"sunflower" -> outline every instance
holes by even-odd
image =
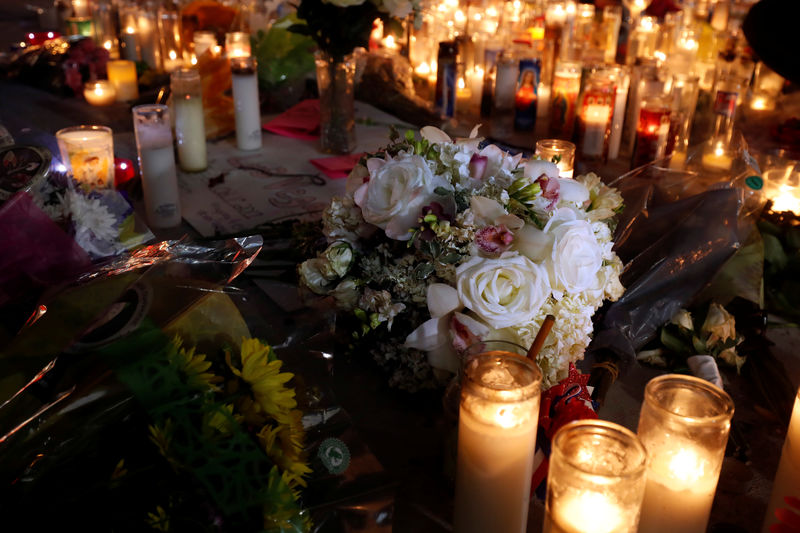
[[[222,378],[209,371],[212,362],[206,360],[206,354],[197,354],[194,347],[187,350],[182,347],[182,339],[176,335],[168,353],[168,358],[169,362],[177,367],[180,372],[186,376],[188,386],[194,389],[217,392],[221,389],[217,384],[221,382]]]
[[[290,422],[289,412],[296,407],[295,394],[294,390],[285,386],[288,381],[293,378],[293,374],[280,372],[282,361],[275,359],[270,346],[262,343],[257,339],[244,339],[241,346],[241,370],[235,367],[231,361],[231,353],[226,353],[226,362],[234,374],[249,384],[255,401],[262,412],[272,417],[280,423],[284,424]]]

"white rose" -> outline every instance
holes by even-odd
[[[508,252],[495,259],[474,257],[459,267],[456,272],[456,286],[460,301],[492,327],[498,329],[515,325],[532,320],[550,294],[550,288],[545,270],[525,257],[513,252]]]
[[[298,268],[298,272],[301,282],[317,294],[327,294],[330,288],[332,278],[329,277],[329,268],[326,260],[322,258],[312,258],[301,263]]]
[[[549,233],[553,238],[553,246],[550,257],[547,262],[547,267],[552,287],[556,293],[562,291],[573,294],[597,287],[598,281],[598,273],[602,266],[602,249],[595,236],[590,223],[584,220],[577,219],[564,221],[554,224],[549,223],[545,228],[545,233]]]
[[[423,158],[417,155],[402,154],[387,161],[376,159],[369,160],[370,180],[359,188],[354,195],[355,203],[361,207],[363,216],[366,221],[385,230],[387,236],[397,240],[408,240],[411,236],[409,230],[416,225],[423,206],[442,198],[433,191],[439,187],[451,190],[452,188],[445,178],[434,175]]]
[[[323,2],[334,5],[340,7],[347,8],[345,7],[355,6],[363,4],[367,0],[323,0]]]

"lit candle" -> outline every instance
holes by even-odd
[[[175,119],[175,131],[178,150],[178,158],[180,166],[183,170],[191,172],[204,170],[207,166],[207,152],[202,98],[200,73],[197,69],[189,68],[182,68],[173,72],[171,76],[171,86]]]
[[[631,167],[636,168],[662,158],[665,156],[668,135],[670,127],[670,120],[671,110],[659,99],[644,102],[640,112]]]
[[[199,58],[208,51],[214,56],[217,44],[215,33],[207,31],[195,31],[193,35],[194,51],[197,58]]]
[[[641,442],[631,431],[614,423],[597,420],[582,420],[564,425],[553,438],[548,475],[544,533],[635,533],[645,485],[646,452]]]
[[[96,106],[106,106],[116,102],[116,91],[114,86],[108,80],[98,80],[98,81],[86,83],[84,87],[84,97],[89,104]]]
[[[116,60],[107,62],[107,67],[108,79],[113,85],[116,91],[116,101],[130,101],[138,99],[138,83],[135,62],[128,60]]]
[[[777,529],[776,524],[781,523],[775,513],[782,509],[785,516],[788,512],[796,513],[796,510],[787,512],[787,503],[786,498],[792,497],[796,499],[800,497],[800,390],[795,401],[776,476],[774,480],[771,497],[765,518],[762,533],[768,533]]]
[[[237,57],[249,57],[251,54],[251,43],[249,33],[241,32],[231,32],[226,33],[225,46],[226,55],[230,58]]]
[[[164,70],[167,72],[172,72],[179,68],[183,66],[183,60],[175,50],[169,50],[166,57],[164,61]]]
[[[526,529],[537,427],[541,379],[541,372],[531,360],[511,352],[497,350],[484,352],[473,357],[466,363],[462,388],[459,420],[454,530],[460,533],[485,533],[489,531],[508,533],[524,533]]]
[[[581,75],[581,67],[579,63],[569,62],[558,62],[553,77],[550,117],[550,135],[562,138],[571,138],[574,125],[577,101],[580,89]]]
[[[611,112],[611,107],[607,105],[595,104],[586,106],[583,117],[585,128],[582,146],[582,154],[586,156],[602,156],[609,119]]]
[[[89,3],[89,0],[72,0],[72,5],[74,16],[79,17],[91,17],[91,11]]]
[[[456,111],[461,114],[469,112],[472,98],[472,91],[466,84],[464,77],[459,77],[458,79],[456,91]]]
[[[757,111],[774,110],[776,106],[775,99],[769,95],[761,94],[754,94],[751,99],[750,108]]]
[[[609,147],[608,158],[612,160],[618,157],[622,137],[622,133],[626,111],[627,100],[630,86],[630,77],[626,71],[621,68],[617,68],[615,75],[616,86],[615,101],[611,129],[611,133],[609,139]]]
[[[542,160],[551,161],[557,158],[557,165],[559,169],[559,176],[563,178],[572,178],[574,170],[575,146],[572,142],[557,139],[544,139],[536,142],[535,150],[535,154],[541,157]]]
[[[168,107],[164,105],[141,105],[133,108],[134,127],[147,221],[153,228],[165,228],[177,226],[181,220],[180,202],[174,155],[173,142]]]
[[[260,105],[256,72],[256,60],[250,57],[231,58],[232,84],[234,105],[237,146],[240,150],[255,150],[261,148],[262,144],[260,110]]]
[[[640,416],[638,434],[648,453],[647,481],[639,526],[640,533],[705,533],[723,459],[734,408],[731,398],[721,389],[699,378],[674,374],[661,376],[650,381],[645,388],[645,399]]]
[[[68,168],[79,185],[86,190],[109,188],[114,188],[114,158],[112,129],[102,126],[76,126],[60,130],[55,134],[62,158],[62,163]]]
[[[161,55],[156,17],[156,13],[150,13],[144,9],[138,13],[138,42],[142,59],[151,69],[160,69]]]
[[[708,149],[703,153],[702,162],[704,167],[711,170],[724,171],[730,170],[732,165],[732,157],[728,153],[722,141],[718,141],[713,146],[713,148]]]

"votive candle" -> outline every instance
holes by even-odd
[[[229,58],[238,57],[249,57],[251,54],[251,49],[250,34],[245,32],[228,32],[225,37],[225,48],[226,54]]]
[[[84,85],[83,95],[87,102],[94,106],[105,106],[113,104],[116,100],[116,90],[113,84],[106,80],[98,80],[93,82],[89,82]]]
[[[455,501],[454,531],[461,533],[496,531],[507,533],[523,533],[526,529],[538,418],[540,391],[542,374],[534,362],[527,358],[507,351],[495,350],[479,354],[468,360],[465,366],[460,405]]]
[[[548,475],[544,533],[636,533],[645,484],[646,451],[637,436],[625,428],[610,422],[598,420],[580,420],[567,424],[558,431],[553,439]]]
[[[66,128],[56,132],[56,137],[62,158],[62,163],[68,168],[79,185],[85,190],[113,188],[114,184],[114,159],[112,130],[106,126],[85,125]]]
[[[177,226],[181,220],[181,212],[169,111],[166,105],[154,104],[133,107],[133,120],[144,198],[146,217],[149,224],[155,228],[167,228]]]
[[[720,140],[716,141],[712,141],[704,151],[702,158],[702,164],[706,169],[714,171],[725,172],[730,170],[732,165],[733,160],[726,147],[725,143]]]
[[[544,160],[551,161],[555,158],[559,159],[556,165],[559,167],[559,176],[563,178],[572,178],[574,171],[575,145],[568,141],[557,139],[544,139],[536,142],[535,150],[535,154],[540,156]]]
[[[207,51],[214,55],[217,44],[216,36],[213,32],[205,31],[195,31],[193,35],[194,52],[196,57],[199,59]]]
[[[129,60],[115,60],[107,62],[107,68],[108,78],[116,90],[116,101],[130,101],[138,99],[139,95],[138,90],[138,82],[135,63]]]
[[[648,453],[647,481],[639,526],[639,533],[705,533],[723,459],[734,408],[733,402],[727,393],[706,381],[692,376],[668,374],[653,379],[647,384],[637,432]]]

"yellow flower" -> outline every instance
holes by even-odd
[[[293,374],[280,372],[282,362],[278,360],[269,361],[270,346],[262,343],[257,339],[246,339],[242,341],[241,352],[241,370],[234,367],[231,361],[230,353],[226,354],[226,360],[233,373],[249,384],[255,400],[264,413],[275,418],[278,422],[285,423],[289,421],[288,412],[296,406],[294,390],[283,386],[292,378]]]
[[[234,404],[226,404],[221,407],[224,413],[220,409],[216,409],[211,412],[204,415],[203,426],[203,432],[205,436],[209,436],[215,432],[225,436],[230,435],[234,427],[239,420],[240,416],[233,414]]]
[[[173,419],[167,418],[162,425],[149,425],[150,436],[149,437],[150,441],[154,443],[162,456],[166,458],[171,465],[177,470],[180,466],[178,462],[170,455],[169,450],[173,432]]]
[[[165,532],[169,532],[169,517],[163,507],[157,505],[155,513],[148,512],[146,522],[150,527],[159,531]]]
[[[216,392],[220,390],[217,384],[221,382],[222,378],[208,371],[211,366],[211,362],[207,361],[205,354],[196,354],[194,346],[187,350],[182,347],[182,339],[176,335],[173,340],[173,346],[168,355],[170,363],[176,365],[179,371],[183,373],[187,378],[188,385],[193,388],[204,390],[210,390]]]
[[[282,470],[282,474],[290,488],[294,488],[299,485],[305,487],[307,482],[302,478],[311,472],[306,460],[304,452],[304,441],[305,435],[302,425],[302,411],[294,410],[289,413],[290,422],[273,427],[266,425],[258,432],[257,437],[262,447],[267,454]]]

